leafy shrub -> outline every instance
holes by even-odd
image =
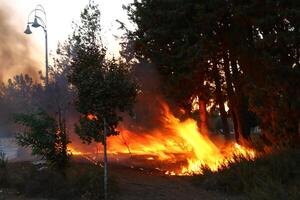
[[[17,144],[23,147],[30,147],[33,155],[37,155],[42,157],[46,160],[49,167],[59,170],[63,173],[69,161],[70,155],[67,150],[67,146],[70,142],[67,138],[66,132],[64,126],[62,128],[56,120],[56,119],[49,115],[46,111],[42,110],[37,110],[39,111],[28,114],[19,114],[15,115],[15,122],[21,125],[25,128],[16,136]]]

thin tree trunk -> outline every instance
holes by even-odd
[[[129,152],[130,156],[132,156],[130,148],[123,135],[121,131],[120,134],[124,143],[124,144],[127,148],[128,152]]]
[[[200,119],[200,132],[203,134],[207,135],[208,133],[207,120],[207,116],[206,105],[204,101],[200,99],[199,102]]]
[[[107,155],[107,140],[106,142],[107,134],[107,125],[106,120],[107,119],[103,118],[104,124],[104,139],[103,143],[104,147],[104,200],[108,200],[108,172]]]
[[[226,84],[227,87],[226,88],[228,96],[229,103],[228,106],[229,106],[233,122],[235,135],[236,141],[239,141],[239,128],[237,111],[235,107],[236,107],[236,103],[235,100],[233,87],[232,76],[230,70],[229,60],[227,51],[225,51],[223,56],[224,62],[224,68]]]
[[[247,98],[244,94],[242,87],[242,83],[240,81],[240,73],[238,70],[237,62],[233,55],[231,55],[231,65],[233,73],[233,78],[234,84],[236,91],[236,105],[238,118],[239,129],[239,133],[242,138],[240,138],[241,142],[246,142],[250,135],[250,130],[251,128],[249,123],[250,118],[250,114],[248,110],[248,102]]]
[[[223,133],[225,137],[225,138],[229,139],[230,137],[230,133],[229,126],[227,118],[227,113],[225,109],[224,102],[223,93],[222,95],[221,81],[220,83],[221,77],[219,73],[218,68],[216,63],[214,63],[213,66],[214,81],[216,86],[215,94],[216,96],[216,100],[219,106],[220,113],[223,126]]]

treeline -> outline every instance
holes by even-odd
[[[91,2],[81,15],[81,21],[75,28],[65,44],[59,46],[51,71],[51,81],[46,88],[43,84],[44,77],[40,76],[40,81],[36,82],[28,75],[19,75],[0,85],[1,127],[10,130],[17,130],[16,126],[10,127],[8,121],[13,119],[13,113],[27,113],[41,108],[58,120],[58,124],[72,129],[74,123],[80,118],[76,131],[83,140],[90,142],[94,139],[98,142],[103,141],[96,130],[103,130],[103,113],[107,115],[109,134],[117,134],[115,129],[122,118],[112,110],[130,111],[134,104],[138,88],[137,84],[132,76],[132,69],[144,64],[157,69],[162,80],[163,94],[178,107],[185,110],[186,117],[197,117],[202,132],[209,132],[208,119],[217,113],[220,117],[224,136],[230,138],[230,123],[233,123],[236,141],[250,145],[252,138],[251,131],[255,126],[261,129],[260,139],[267,145],[286,143],[296,144],[299,140],[300,112],[300,71],[299,62],[300,3],[294,0],[258,1],[230,1],[160,0],[156,1],[144,0],[134,2],[126,7],[129,18],[136,26],[135,30],[127,30],[121,22],[121,26],[127,31],[121,50],[122,59],[106,59],[106,49],[101,40],[100,10]],[[88,118],[89,114],[99,116],[93,125]],[[83,128],[92,125],[95,129],[91,131]]]
[[[165,94],[188,112],[193,113],[193,102],[197,99],[199,104],[201,121],[205,123],[208,114],[205,108],[210,106],[219,112],[222,120],[224,135],[229,137],[229,131],[228,118],[232,120],[234,125],[235,137],[239,142],[249,144],[251,140],[251,128],[258,126],[262,131],[261,139],[267,144],[277,144],[288,141],[294,144],[299,141],[300,107],[300,2],[296,0],[257,1],[253,0],[242,1],[226,0],[201,1],[197,0],[140,0],[133,3],[127,7],[128,14],[132,22],[137,26],[136,30],[126,32],[129,41],[123,48],[134,49],[129,53],[125,51],[125,56],[138,58],[138,60],[153,63],[163,77]],[[226,104],[230,108],[226,112]]]

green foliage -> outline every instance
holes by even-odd
[[[228,167],[223,169],[218,172],[213,172],[206,170],[204,175],[194,177],[193,180],[194,184],[203,186],[210,190],[217,190],[232,194],[245,194],[250,199],[264,199],[268,200],[275,199],[299,199],[300,194],[299,192],[300,186],[299,182],[300,178],[299,163],[300,165],[300,154],[299,150],[291,150],[279,153],[275,153],[259,158],[254,161],[250,161],[242,159],[239,159]]]
[[[105,78],[101,79],[90,79],[91,83],[83,88],[78,88],[79,92],[84,92],[88,88],[92,88],[88,95],[86,92],[79,105],[79,111],[85,115],[80,120],[80,126],[77,126],[77,132],[85,141],[90,142],[93,138],[96,141],[103,141],[102,135],[103,127],[103,117],[105,117],[109,127],[109,134],[117,134],[116,129],[118,122],[122,120],[119,114],[121,112],[130,111],[133,106],[137,92],[137,85],[131,76],[129,67],[121,61],[117,62],[113,60],[107,63],[107,70],[104,70]],[[88,113],[97,116],[92,120],[88,118]],[[86,78],[81,81],[85,84],[88,80]]]
[[[77,89],[77,95],[76,108],[82,115],[80,118],[79,125],[76,126],[76,131],[83,140],[89,143],[93,140],[103,143],[104,119],[105,117],[108,127],[108,135],[118,134],[115,129],[119,121],[121,121],[120,112],[129,112],[134,104],[137,93],[137,85],[131,75],[131,70],[129,66],[120,60],[105,61],[105,50],[101,42],[100,33],[101,29],[100,24],[100,12],[97,6],[91,2],[84,10],[81,15],[81,23],[75,31],[70,39],[70,43],[72,51],[71,65],[70,66],[71,72],[69,78],[70,83]],[[92,120],[88,117],[91,115],[94,116]]]
[[[69,142],[66,136],[64,131],[60,129],[55,119],[48,115],[45,111],[40,110],[35,113],[27,114],[19,114],[15,116],[15,122],[23,126],[24,126],[24,131],[20,133],[16,136],[17,142],[20,146],[26,147],[30,147],[32,150],[32,154],[40,156],[47,161],[49,166],[55,168],[60,169],[64,169],[69,159],[69,154],[66,149]]]

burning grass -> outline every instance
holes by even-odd
[[[154,168],[162,169],[168,175],[187,175],[202,174],[203,172],[202,167],[208,168],[213,171],[217,171],[227,166],[230,162],[234,162],[236,157],[241,157],[250,160],[256,158],[256,153],[254,150],[244,147],[233,142],[229,142],[217,143],[210,138],[206,133],[201,133],[198,128],[196,121],[190,118],[189,119],[181,120],[172,113],[166,103],[161,102],[161,113],[158,117],[160,124],[157,128],[147,131],[140,127],[128,128],[131,124],[125,121],[119,128],[120,135],[115,137],[108,138],[108,153],[114,157],[117,157],[126,154],[130,155],[130,157],[137,157],[137,156],[145,158],[144,164],[151,162],[158,165]],[[80,155],[88,157],[88,154],[95,154],[95,152],[87,152],[81,149],[81,145],[77,146],[75,145],[69,149],[75,155]],[[97,147],[99,148],[101,153],[102,144]],[[92,116],[88,117],[93,120]]]
[[[235,161],[229,163],[228,167],[223,168],[216,172],[206,168],[203,175],[194,176],[193,183],[198,186],[204,187],[209,190],[216,190],[228,193],[229,194],[245,194],[248,198],[253,200],[260,199],[270,200],[277,199],[284,199],[295,200],[300,198],[300,149],[295,150],[287,150],[280,152],[272,153],[268,155],[262,156],[254,160],[248,160],[241,158],[235,159]]]

